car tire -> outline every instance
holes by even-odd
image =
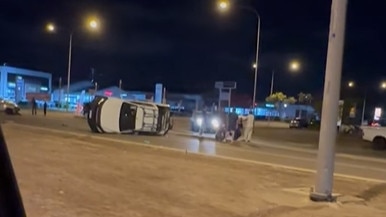
[[[6,114],[9,115],[13,115],[14,114],[14,110],[10,108],[6,108],[5,111]]]
[[[375,150],[385,150],[386,148],[386,139],[382,137],[375,137],[372,143],[372,148]]]

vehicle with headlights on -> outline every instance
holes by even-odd
[[[224,122],[223,123],[224,118],[218,113],[199,111],[194,111],[190,121],[191,130],[194,132],[200,132],[200,130],[201,129],[203,133],[216,133],[217,131]]]
[[[301,118],[297,117],[293,119],[292,119],[289,124],[289,128],[296,128],[300,129],[302,128],[306,128],[310,125],[309,124],[308,120]]]

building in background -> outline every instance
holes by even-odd
[[[89,81],[87,79],[86,81],[82,81],[70,83],[69,90],[69,94],[67,94],[67,84],[63,84],[61,88],[56,89],[52,91],[51,96],[52,101],[55,105],[55,107],[60,108],[65,108],[66,103],[69,103],[69,109],[75,109],[77,104],[91,101],[94,95],[95,89],[95,85]]]
[[[2,98],[10,100],[16,102],[21,102],[30,101],[34,97],[44,98],[44,100],[49,100],[51,88],[52,75],[49,73],[38,71],[8,66],[4,65],[5,66],[0,66],[0,95]]]

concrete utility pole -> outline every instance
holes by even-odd
[[[348,0],[332,0],[331,14],[330,19],[330,27],[328,48],[326,69],[325,76],[323,102],[321,127],[319,141],[319,148],[317,160],[317,166],[316,183],[314,191],[310,195],[310,199],[314,201],[333,201],[334,199],[332,195],[333,183],[335,152],[335,147],[337,131],[337,125],[340,90],[344,43],[344,38],[346,18],[346,11]]]

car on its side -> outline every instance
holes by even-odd
[[[165,104],[158,104],[150,102],[146,102],[126,100],[110,97],[100,96],[96,96],[90,104],[90,109],[87,116],[88,124],[92,132],[101,133],[146,133],[158,135],[165,135],[171,129],[171,114],[169,105]]]
[[[0,111],[5,112],[7,114],[11,115],[18,114],[20,110],[20,108],[17,104],[13,102],[8,100],[0,99]]]

